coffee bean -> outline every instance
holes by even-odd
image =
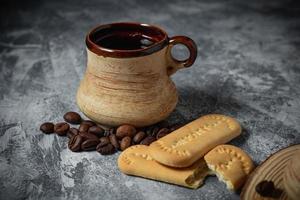
[[[134,136],[133,141],[136,145],[137,144],[139,143],[145,138],[146,134],[145,132],[141,131],[140,131]]]
[[[81,147],[82,150],[87,151],[95,150],[97,145],[99,144],[99,140],[93,140],[87,139],[89,140],[84,140],[86,141],[82,142]]]
[[[152,134],[153,127],[147,127],[146,130],[146,132],[145,132],[147,136],[151,136]]]
[[[109,134],[109,138],[111,143],[116,149],[120,149],[120,146],[117,138],[115,134],[111,134],[110,136]]]
[[[54,131],[54,124],[50,122],[45,122],[47,123],[43,123],[40,127],[40,129],[43,133],[48,134],[55,132]]]
[[[161,129],[160,129],[156,136],[156,139],[159,139],[169,134],[170,132],[171,131],[167,128],[163,128]]]
[[[127,136],[123,138],[120,143],[120,149],[123,151],[129,147],[131,146],[131,139],[132,141],[131,137]]]
[[[87,124],[89,127],[96,126],[96,123],[90,120],[84,120],[80,123],[83,124]]]
[[[81,123],[79,127],[79,132],[88,132],[88,130],[90,127],[90,125],[88,124]]]
[[[143,139],[140,143],[140,144],[145,145],[149,145],[156,140],[155,137],[151,136],[147,136],[147,137]]]
[[[110,134],[110,129],[105,129],[104,134],[104,136],[109,136]]]
[[[68,124],[65,122],[61,122],[54,125],[54,132],[58,134],[60,136],[65,136],[67,133],[70,127],[69,124]]]
[[[157,136],[155,135],[159,132],[160,128],[158,127],[154,127],[152,130],[152,131],[151,135],[155,137]]]
[[[255,189],[257,193],[264,197],[266,197],[279,198],[282,192],[282,190],[278,189],[276,189],[273,182],[271,181],[264,180],[262,181],[256,185]]]
[[[81,117],[78,113],[74,112],[67,112],[63,117],[65,121],[71,124],[80,124],[82,119],[81,118]]]
[[[115,152],[115,149],[113,145],[109,143],[110,144],[108,144],[104,146],[99,146],[100,144],[96,147],[97,152],[98,152],[103,155],[107,155],[111,154]]]
[[[79,130],[76,128],[72,127],[72,129],[71,127],[67,133],[67,137],[70,138],[75,135],[79,134]]]
[[[105,129],[104,134],[104,136],[108,136],[112,134],[115,134],[115,129],[113,128],[108,128],[110,129]]]
[[[79,135],[81,136],[86,140],[98,140],[100,139],[96,136],[87,132],[80,132]]]
[[[96,135],[97,137],[101,137],[104,136],[104,130],[100,127],[97,126],[93,126],[88,129],[88,133]]]
[[[122,139],[122,138],[127,136],[132,137],[136,134],[136,130],[134,126],[125,124],[126,125],[122,125],[118,127],[116,131],[116,135],[118,139]]]
[[[69,149],[74,152],[77,152],[81,150],[81,145],[84,140],[83,137],[82,137],[79,135],[75,135],[69,140],[68,145]]]
[[[104,146],[110,143],[110,141],[108,137],[101,137],[99,140],[99,144],[98,145],[99,147]]]
[[[111,134],[115,134],[116,130],[115,128],[110,128],[109,131],[110,136]]]

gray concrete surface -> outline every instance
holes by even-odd
[[[0,199],[151,199],[155,200],[164,199],[238,199],[239,195],[228,191],[215,177],[208,178],[202,188],[194,190],[121,174],[116,165],[117,154],[110,156],[102,156],[95,152],[83,153],[71,153],[66,146],[67,139],[52,135],[43,135],[38,129],[40,124],[45,121],[59,122],[66,111],[73,110],[78,111],[74,97],[80,80],[85,70],[86,56],[84,38],[88,30],[98,24],[120,21],[136,21],[160,25],[171,35],[186,35],[194,39],[198,46],[199,54],[196,63],[190,68],[179,71],[173,77],[180,94],[180,100],[176,109],[167,120],[171,123],[185,123],[208,113],[220,113],[236,117],[244,127],[243,135],[231,142],[247,151],[257,164],[264,160],[270,154],[288,145],[300,142],[300,33],[299,4],[294,1],[179,1],[132,1],[128,0],[120,1],[81,1],[77,0],[63,1],[5,1],[0,6],[0,161]],[[177,55],[184,56],[181,50]]]

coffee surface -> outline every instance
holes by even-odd
[[[142,49],[146,48],[150,46],[154,43],[154,40],[145,36],[138,34],[112,34],[104,37],[100,38],[96,41],[96,44],[100,46],[108,49],[121,50],[131,50]]]

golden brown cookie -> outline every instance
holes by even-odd
[[[118,159],[118,165],[120,170],[124,173],[130,175],[138,176],[146,178],[165,182],[183,186],[191,188],[197,188],[202,185],[204,178],[210,173],[203,159],[201,159],[193,164],[192,166],[185,168],[174,168],[163,165],[157,162],[150,156],[149,151],[149,147],[145,145],[136,145],[129,148],[122,152]]]
[[[234,119],[230,117],[222,115],[216,114],[209,114],[198,119],[174,131],[168,135],[154,142],[150,146],[150,153],[153,158],[160,163],[168,166],[177,167],[185,167],[189,166],[201,158],[210,150],[216,146],[222,144],[226,143],[241,134],[241,127],[239,123]]]
[[[213,149],[204,156],[204,159],[209,168],[213,173],[217,175],[218,179],[226,183],[228,189],[235,190],[239,189],[245,182],[248,176],[253,169],[254,165],[251,158],[241,149],[237,147],[230,145],[219,145]]]

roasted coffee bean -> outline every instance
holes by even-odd
[[[82,150],[86,151],[90,151],[95,150],[97,145],[99,144],[99,140],[93,140],[87,139],[89,140],[84,140],[86,141],[82,142],[81,147]]]
[[[152,134],[153,127],[147,127],[146,130],[146,132],[145,132],[147,136],[151,136]]]
[[[90,120],[84,120],[80,123],[83,124],[87,124],[89,127],[96,126],[96,123]]]
[[[90,125],[88,124],[81,123],[79,127],[79,132],[88,132],[88,131],[90,127]]]
[[[136,128],[134,126],[125,124],[126,125],[122,125],[118,127],[116,131],[116,135],[118,139],[122,139],[122,138],[127,136],[132,137],[136,134]]]
[[[145,137],[146,135],[146,133],[142,131],[139,131],[133,138],[133,142],[136,144],[140,143]]]
[[[80,135],[86,140],[98,140],[100,139],[96,136],[87,132],[80,132],[79,135]]]
[[[40,129],[43,133],[48,134],[55,132],[54,131],[54,124],[50,122],[45,122],[47,123],[43,123],[40,127]]]
[[[169,134],[170,132],[171,131],[167,128],[163,128],[161,129],[160,129],[156,136],[156,139],[159,139]]]
[[[81,145],[84,140],[83,137],[82,137],[79,135],[75,135],[69,140],[68,145],[69,149],[74,152],[77,152],[81,150]]]
[[[104,136],[104,130],[100,127],[97,126],[93,126],[88,129],[88,133],[96,135],[97,137],[101,137]]]
[[[109,138],[111,143],[116,149],[120,149],[120,146],[117,138],[115,134],[111,134],[110,136],[109,134]]]
[[[155,137],[151,136],[147,136],[147,137],[143,139],[140,143],[140,144],[145,145],[149,145],[156,140]]]
[[[255,189],[257,193],[264,197],[266,197],[279,198],[282,192],[282,190],[278,189],[276,189],[273,182],[271,181],[264,180],[262,181],[256,185]]]
[[[105,137],[110,135],[109,130],[110,129],[106,129],[104,132],[104,135]]]
[[[131,139],[132,141],[131,137],[127,136],[123,138],[120,143],[120,149],[123,151],[129,147],[131,146]]]
[[[160,128],[158,127],[153,127],[151,135],[155,137],[157,136],[155,135],[159,132]]]
[[[104,133],[104,136],[108,136],[115,133],[115,129],[113,128],[108,128],[110,129],[106,129]]]
[[[105,146],[110,143],[110,141],[108,137],[102,137],[99,139],[99,143],[98,146],[100,147]]]
[[[58,134],[59,136],[63,136],[66,135],[70,127],[69,124],[68,124],[65,122],[61,122],[54,125],[54,132]]]
[[[71,127],[67,133],[67,137],[70,138],[75,135],[79,134],[79,130],[76,128],[72,127],[72,129]]]
[[[63,117],[65,121],[71,124],[80,124],[82,119],[81,118],[81,117],[78,113],[74,112],[67,112]]]
[[[109,134],[115,134],[116,131],[115,128],[110,128],[109,130]]]
[[[115,149],[113,145],[109,143],[110,144],[108,144],[104,146],[99,146],[100,144],[96,147],[97,152],[98,152],[103,155],[107,155],[111,154],[115,152]]]

